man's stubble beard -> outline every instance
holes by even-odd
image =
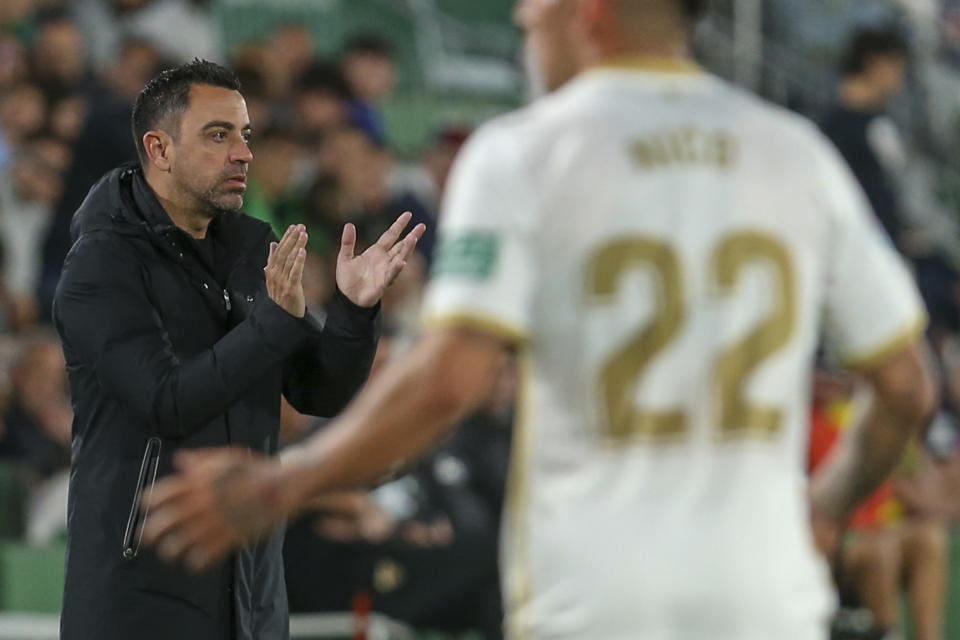
[[[225,206],[218,201],[229,194],[219,190],[223,180],[218,177],[217,184],[206,189],[198,189],[187,181],[178,180],[178,188],[193,205],[193,209],[197,215],[209,220],[217,218],[224,214],[239,211],[243,203],[243,195],[239,196],[239,205],[235,207]]]

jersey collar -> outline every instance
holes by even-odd
[[[608,71],[613,70],[632,71],[640,71],[671,74],[698,74],[702,72],[702,68],[690,59],[646,56],[629,56],[631,57],[611,58],[590,67],[587,71]]]

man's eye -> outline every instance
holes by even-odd
[[[249,133],[244,133],[243,135],[242,133],[242,137],[245,142],[245,143],[249,144],[251,140],[251,134]]]
[[[220,131],[213,134],[213,139],[219,142],[225,140],[226,136],[225,132]]]

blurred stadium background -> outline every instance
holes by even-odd
[[[519,36],[510,21],[513,0],[0,0],[0,639],[55,638],[61,592],[71,413],[59,346],[49,327],[49,303],[69,241],[69,217],[94,181],[106,170],[135,157],[128,126],[129,104],[157,69],[198,56],[229,63],[240,74],[256,131],[247,211],[278,226],[304,221],[311,231],[308,302],[319,316],[332,289],[332,249],[344,221],[357,222],[362,237],[407,208],[432,225],[450,162],[473,127],[526,101]],[[864,186],[890,194],[896,205],[882,222],[914,269],[931,311],[930,339],[944,374],[943,406],[925,442],[918,442],[902,469],[859,513],[836,569],[845,599],[835,638],[882,638],[877,629],[894,624],[906,639],[960,638],[960,462],[957,437],[960,383],[960,0],[717,0],[698,31],[698,57],[709,70],[820,121],[837,108],[840,59],[853,32],[869,28],[900,35],[909,53],[905,87],[884,113],[869,113],[867,156],[882,167]],[[499,638],[496,541],[510,436],[513,378],[508,369],[486,407],[412,472],[368,494],[346,496],[291,527],[286,550],[294,638],[354,637],[365,619],[369,638]],[[389,360],[415,336],[419,294],[429,270],[432,240],[428,235],[419,256],[384,302],[387,329],[377,362]],[[811,413],[815,459],[854,416],[861,401],[854,381],[825,368],[818,377]],[[284,439],[292,442],[322,425],[287,408],[283,420]],[[876,592],[895,594],[884,606]]]

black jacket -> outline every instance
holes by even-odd
[[[210,232],[224,249],[222,285],[187,235],[173,225],[135,166],[127,165],[109,173],[95,185],[74,218],[72,233],[76,241],[67,258],[54,301],[54,321],[63,342],[75,415],[68,520],[68,549],[61,637],[65,640],[180,640],[217,638],[223,623],[223,594],[231,580],[227,563],[197,576],[160,561],[149,548],[139,547],[137,499],[157,477],[171,472],[173,456],[178,449],[235,444],[269,455],[277,449],[281,392],[300,412],[329,416],[341,410],[368,375],[378,336],[378,310],[360,309],[337,293],[323,330],[312,320],[294,318],[267,298],[263,270],[273,235],[268,225],[242,214],[226,213],[212,223]],[[271,539],[239,554],[232,561],[236,638],[244,640],[274,640],[288,637],[288,618],[281,557],[282,531]]]

